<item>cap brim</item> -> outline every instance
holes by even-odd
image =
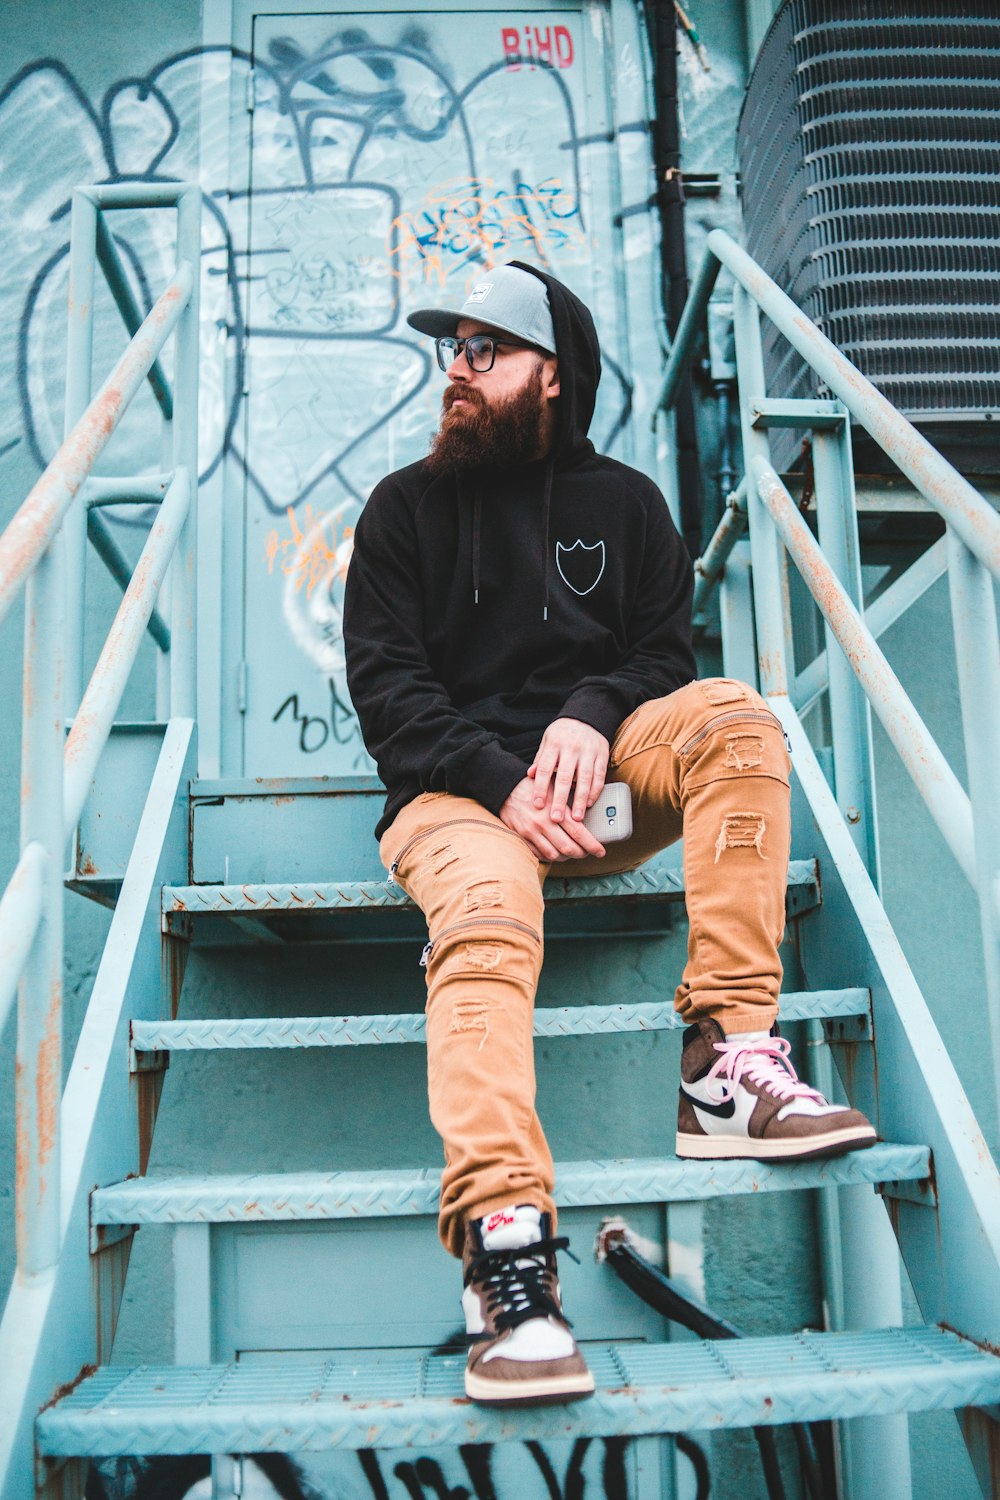
[[[419,332],[437,338],[455,335],[461,314],[457,311],[433,308],[415,310],[406,317],[407,324]]]

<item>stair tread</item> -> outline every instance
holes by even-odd
[[[132,1022],[132,1044],[135,1051],[291,1048],[425,1042],[426,1018],[422,1012],[342,1016],[225,1018]],[[585,1005],[535,1009],[534,1034],[542,1037],[678,1029],[686,1024],[675,1011],[672,998],[666,1001],[611,1005]],[[867,1016],[871,1000],[867,989],[852,989],[788,993],[781,997],[781,1020],[794,1021],[819,1017]]]
[[[396,1170],[162,1176],[134,1178],[93,1191],[91,1212],[93,1224],[121,1224],[203,1222],[224,1223],[429,1215],[437,1213],[440,1168]],[[771,1164],[757,1161],[692,1161],[672,1157],[573,1162],[556,1165],[556,1201],[562,1208],[616,1204],[703,1200],[717,1196],[878,1182],[920,1181],[930,1174],[930,1155],[925,1146],[878,1143],[866,1149],[833,1158]]]
[[[262,884],[210,884],[162,887],[162,909],[165,915],[256,914],[284,911],[312,912],[339,909],[408,908],[414,905],[399,885],[385,880],[366,881],[270,883]],[[683,870],[653,863],[631,872],[604,877],[548,878],[543,889],[547,902],[593,902],[614,899],[681,900],[684,894]],[[819,886],[816,860],[791,861],[788,877],[789,887]]]
[[[506,1413],[473,1405],[462,1396],[463,1355],[338,1355],[328,1360],[259,1362],[191,1368],[100,1368],[37,1418],[39,1453],[50,1456],[136,1455],[448,1446],[471,1442],[643,1434],[884,1414],[889,1412],[983,1405],[1000,1400],[1000,1358],[940,1327],[913,1327],[849,1333],[808,1333],[720,1342],[590,1345],[586,1350],[598,1389],[592,1398],[572,1405]]]

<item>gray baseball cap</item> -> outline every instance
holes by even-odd
[[[556,346],[552,316],[545,284],[537,277],[516,267],[505,265],[483,272],[458,310],[430,308],[416,310],[407,317],[407,323],[419,332],[436,337],[454,336],[461,318],[472,319],[509,333],[524,341],[555,354]]]

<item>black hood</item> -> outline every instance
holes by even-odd
[[[647,476],[595,451],[588,437],[600,375],[600,349],[591,312],[564,284],[530,264],[511,262],[546,286],[561,377],[552,452],[529,463],[430,473],[422,460],[386,477],[375,489],[357,523],[344,597],[343,628],[351,699],[388,795],[377,833],[382,837],[404,805],[423,792],[445,792],[476,801],[495,815],[529,769],[548,725],[563,716],[588,724],[612,743],[619,727],[641,703],[673,692],[696,675],[690,640],[692,566],[659,489]]]
[[[560,381],[555,436],[551,457],[558,464],[587,457],[595,451],[587,436],[593,414],[601,370],[600,348],[594,320],[587,306],[564,284],[546,272],[524,262],[512,261],[511,265],[536,277],[546,286],[554,326]]]

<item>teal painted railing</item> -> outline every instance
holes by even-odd
[[[39,1276],[55,1266],[60,1252],[60,1101],[62,1089],[63,855],[77,823],[146,628],[169,659],[169,714],[194,717],[195,671],[193,498],[197,490],[198,282],[200,259],[200,190],[188,185],[125,184],[79,189],[73,194],[65,439],[0,539],[0,620],[26,588],[20,858],[0,904],[0,1030],[19,989],[17,1040],[17,1265],[19,1277]],[[176,210],[176,271],[146,316],[142,316],[105,219],[107,211],[146,208]],[[93,475],[94,465],[145,380],[149,380],[164,419],[164,451],[170,468],[162,475],[106,480]],[[84,584],[88,535],[124,589],[122,601],[85,691],[83,687]],[[92,373],[94,286],[99,262],[131,337],[128,347],[95,396]],[[97,510],[102,504],[152,503],[160,506],[135,569],[131,569]],[[175,397],[158,359],[171,334],[175,334]],[[170,564],[169,627],[154,607]]]
[[[728,659],[735,636],[756,636],[755,659],[740,638],[737,662],[724,664],[731,676],[752,673],[786,729],[804,801],[822,866],[826,912],[799,946],[810,983],[825,982],[849,960],[853,981],[871,983],[879,1070],[853,1073],[852,1102],[871,1113],[888,1139],[913,1130],[932,1145],[941,1199],[937,1223],[903,1214],[894,1223],[904,1260],[924,1315],[961,1327],[973,1338],[995,1344],[1000,1305],[964,1298],[960,1285],[995,1286],[1000,1268],[1000,1195],[996,1172],[945,1049],[882,908],[871,719],[875,711],[954,856],[979,897],[995,1093],[1000,1087],[1000,799],[996,794],[996,768],[1000,761],[1000,658],[992,579],[1000,576],[1000,517],[726,233],[715,229],[682,317],[660,391],[657,410],[671,407],[722,266],[731,273],[744,474],[696,568],[695,609],[702,609],[748,527],[753,592],[735,580],[736,607],[723,598],[723,639]],[[869,618],[864,611],[849,415],[865,427],[947,524],[946,536],[897,581]],[[970,794],[965,791],[877,645],[873,626],[884,629],[948,566]],[[836,1194],[824,1189],[819,1203],[825,1301],[834,1327],[878,1326],[902,1319],[897,1250],[884,1217],[873,1203],[843,1215]],[[909,1496],[909,1448],[905,1424],[896,1419],[877,1430],[843,1434],[846,1493]],[[817,374],[830,399],[785,401],[767,395],[760,330],[763,311]],[[768,432],[773,427],[792,427],[811,433],[819,542],[771,465]],[[796,676],[787,560],[790,556],[824,618],[826,649]],[[824,691],[828,695],[832,792],[820,770],[800,719]],[[996,1433],[970,1415],[963,1430],[975,1461],[983,1470]],[[828,1092],[833,1072],[821,1025],[811,1029],[818,1084]]]
[[[1000,763],[1000,651],[992,579],[1000,579],[1000,517],[978,492],[824,335],[745,251],[721,230],[714,230],[682,319],[661,388],[657,409],[670,408],[722,266],[735,278],[734,301],[746,472],[697,568],[696,608],[700,609],[750,519],[761,691],[788,698],[801,715],[826,685],[830,693],[835,786],[852,835],[877,886],[878,852],[870,778],[862,773],[871,756],[866,704],[874,710],[979,901],[995,1094],[1000,1100],[1000,798],[997,794],[997,768]],[[846,424],[848,412],[862,425],[947,524],[944,547],[916,564],[895,587],[896,613],[881,612],[887,622],[947,567],[969,784],[968,795],[883,655],[863,610],[856,542],[840,545],[852,482],[842,471],[830,431]],[[766,396],[758,310],[764,311],[840,403],[787,403],[816,410],[793,413]],[[821,544],[816,542],[770,462],[767,428],[792,423],[812,428]],[[785,569],[786,550],[826,620],[827,648],[822,657],[794,676]]]

